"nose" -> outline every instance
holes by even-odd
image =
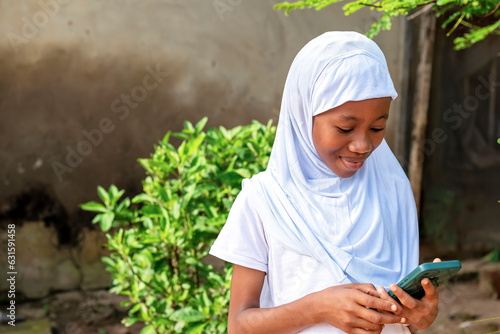
[[[371,152],[373,147],[371,142],[368,136],[361,134],[355,137],[354,137],[352,141],[348,144],[348,148],[352,153],[365,154]]]

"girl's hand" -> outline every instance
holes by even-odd
[[[381,299],[375,288],[372,284],[347,284],[328,288],[319,292],[315,293],[315,302],[312,304],[318,306],[315,310],[316,318],[315,322],[319,323],[326,322],[350,334],[356,334],[379,333],[383,330],[384,324],[395,323],[401,323],[402,317],[396,314],[403,313],[403,307],[392,299],[388,300]]]
[[[402,318],[401,323],[408,324],[410,325],[410,330],[413,332],[429,327],[433,322],[437,316],[438,312],[439,296],[439,287],[436,289],[429,279],[425,278],[421,282],[423,288],[425,292],[425,296],[419,300],[412,297],[395,284],[391,284],[389,288],[398,298],[401,302],[402,309],[402,313],[393,312]],[[389,301],[393,300],[382,286],[377,290],[381,299]],[[440,259],[435,259],[434,262],[440,262]]]
[[[340,329],[349,334],[367,334],[371,333],[380,334],[385,324],[401,323],[402,317],[396,314],[403,313],[403,307],[391,298],[384,300],[380,298],[378,292],[372,284],[349,284],[330,287],[320,291],[312,293],[289,303],[274,307],[266,308],[260,308],[260,297],[266,273],[261,271],[237,265],[234,265],[231,287],[228,322],[228,333],[286,334],[299,332],[307,328],[320,323],[328,323]]]

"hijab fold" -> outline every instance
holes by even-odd
[[[384,140],[366,161],[362,168],[349,178],[342,178],[334,174],[323,162],[315,150],[312,138],[312,120],[314,116],[347,102],[383,97],[397,97],[383,53],[374,42],[362,35],[354,32],[328,32],[309,42],[297,55],[292,64],[285,85],[276,136],[267,170],[243,182],[243,190],[249,192],[267,231],[287,248],[312,257],[323,263],[338,282],[360,282],[386,286],[397,282],[418,264],[418,235],[416,209],[408,179]]]

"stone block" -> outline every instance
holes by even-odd
[[[0,325],[0,332],[3,334],[52,334],[50,320],[43,318],[39,319],[30,320],[22,322],[16,322],[15,326],[5,325]]]
[[[79,270],[72,261],[69,247],[62,247],[57,244],[57,233],[53,227],[46,227],[43,222],[26,222],[21,226],[16,228],[16,245],[15,249],[16,257],[15,271],[17,272],[16,281],[16,294],[21,293],[29,298],[40,298],[48,295],[51,290],[66,290],[79,288],[81,276]],[[0,270],[7,273],[6,253],[6,247],[0,250]],[[6,290],[5,281],[0,282],[0,290]]]
[[[109,250],[103,246],[107,241],[105,234],[99,230],[84,230],[82,233],[82,238],[78,245],[72,249],[73,257],[81,271],[82,277],[80,288],[84,290],[90,290],[109,287],[111,282],[111,274],[105,270],[106,266],[101,260],[102,256],[109,256]]]
[[[81,234],[81,238],[78,244],[61,246],[58,242],[56,230],[51,226],[47,227],[44,222],[25,222],[20,226],[16,226],[15,249],[16,261],[15,265],[16,277],[16,297],[23,295],[28,298],[33,299],[45,297],[52,291],[66,291],[75,289],[90,290],[102,288],[109,288],[111,280],[111,274],[105,270],[106,266],[101,260],[103,256],[109,255],[109,250],[103,246],[108,241],[103,231],[84,229]],[[0,272],[9,272],[7,260],[7,247],[0,247]],[[7,280],[0,280],[0,291],[5,291],[9,289]],[[7,238],[6,231],[0,231],[0,240],[3,245]]]

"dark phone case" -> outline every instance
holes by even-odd
[[[452,261],[447,261],[431,263],[424,263],[415,269],[398,283],[396,284],[415,299],[420,299],[425,296],[425,292],[421,284],[421,279],[428,278],[436,288],[446,282],[462,268],[461,263],[457,259]],[[392,291],[388,291],[390,296],[400,303],[399,299],[396,297]]]

